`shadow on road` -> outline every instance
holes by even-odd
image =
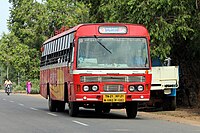
[[[80,108],[79,113],[76,117],[78,118],[82,118],[97,119],[120,119],[118,120],[122,119],[130,119],[128,118],[127,118],[126,113],[125,114],[124,110],[111,110],[111,112],[109,113],[96,113],[94,110],[90,109],[81,109]],[[69,115],[69,110],[67,109],[63,112],[62,113],[66,115],[66,114]],[[138,116],[133,120],[141,120],[144,119]]]
[[[137,110],[144,112],[154,112],[163,111],[163,108],[157,108],[153,107],[149,107],[147,108],[140,108]]]

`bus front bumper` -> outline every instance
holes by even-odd
[[[96,102],[94,101],[99,102],[105,102],[105,100],[104,95],[119,95],[119,94],[76,94],[76,96],[75,101],[80,102]],[[135,95],[131,94],[120,94],[121,95],[125,95],[124,98],[125,99],[121,102],[139,101],[137,102],[149,101],[150,97],[150,95],[148,94],[133,94]],[[117,100],[115,101],[116,103],[117,101]],[[112,98],[110,99],[112,100]],[[110,101],[112,102],[114,101],[112,101]]]

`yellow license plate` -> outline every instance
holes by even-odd
[[[104,94],[103,97],[103,102],[111,103],[116,102],[125,102],[125,94]]]

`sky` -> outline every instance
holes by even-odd
[[[7,26],[7,21],[9,18],[9,7],[11,7],[11,4],[7,1],[9,0],[0,0],[0,35],[4,34],[3,33],[3,32],[8,33],[9,32]]]

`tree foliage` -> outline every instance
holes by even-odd
[[[18,38],[12,33],[11,34],[3,36],[0,42],[1,45],[0,46],[1,51],[0,52],[0,60],[2,67],[6,68],[13,69],[19,73],[24,73],[25,71],[25,67],[30,61],[29,50],[27,45],[25,45],[21,44]]]
[[[15,74],[26,75],[25,79],[35,78],[39,78],[40,49],[41,45],[46,39],[54,34],[54,30],[61,28],[63,26],[67,26],[71,27],[79,23],[83,23],[89,21],[88,13],[87,9],[82,2],[75,2],[71,0],[64,0],[66,1],[58,0],[57,1],[51,0],[47,0],[40,3],[34,0],[8,0],[12,5],[10,12],[10,17],[8,21],[9,29],[11,34],[6,35],[4,34],[1,40],[0,46],[2,50],[0,54],[3,55],[0,59],[4,68],[11,67]]]
[[[39,49],[42,41],[45,39],[45,28],[47,28],[43,26],[44,15],[44,5],[37,2],[34,2],[34,0],[16,0],[12,2],[13,6],[10,13],[11,15],[9,19],[9,30],[13,32],[20,40],[20,42],[33,48]]]
[[[186,103],[190,105],[197,105],[198,98],[200,102],[200,84],[199,86],[200,78],[200,67],[196,67],[200,65],[200,47],[199,43],[200,37],[200,0],[140,0],[99,0],[98,5],[94,5],[92,0],[81,0],[87,3],[93,3],[91,4],[86,4],[91,6],[90,9],[99,9],[97,10],[92,10],[94,14],[90,17],[94,19],[93,21],[98,22],[114,22],[131,23],[135,23],[144,24],[148,29],[150,33],[152,46],[151,47],[151,58],[158,57],[163,60],[167,57],[172,57],[172,65],[179,65],[180,69],[180,87],[181,99],[184,100],[179,103]],[[100,14],[100,21],[98,17],[93,17],[97,14]]]
[[[106,0],[102,0],[100,6],[101,8],[99,12],[103,12],[104,16],[104,22],[113,22],[134,23],[143,24],[147,27],[150,32],[151,38],[151,42],[154,46],[151,53],[153,57],[159,55],[160,58],[163,59],[170,55],[172,48],[174,44],[173,43],[177,34],[181,38],[185,40],[189,37],[194,33],[194,29],[190,26],[191,17],[195,14],[192,14],[195,6],[195,2],[188,1],[168,0],[131,0],[123,0],[125,1],[117,0],[112,0],[108,1]]]
[[[74,2],[71,0],[64,0],[66,1],[60,0],[56,0],[58,1],[52,0],[47,0],[46,5],[47,12],[46,13],[46,21],[49,26],[49,29],[51,29],[51,31],[59,29],[63,26],[73,27],[74,26],[80,23],[84,23],[88,22],[89,18],[88,13],[88,11],[84,4],[81,2]]]

